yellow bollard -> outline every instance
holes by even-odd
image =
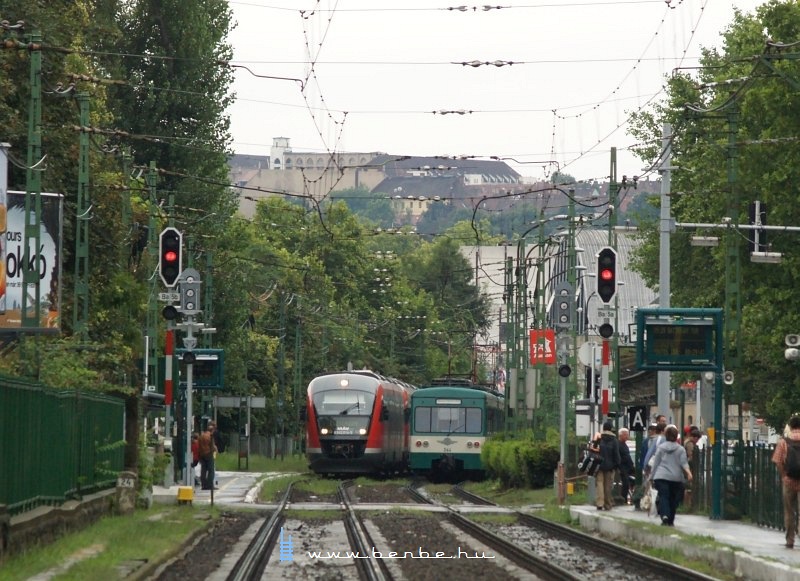
[[[572,482],[567,482],[566,485],[566,491],[568,496],[573,495],[574,493],[574,483]]]

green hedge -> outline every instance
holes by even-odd
[[[509,488],[529,488],[536,489],[552,486],[560,455],[558,447],[546,442],[536,441],[531,438],[508,439],[501,437],[492,439],[486,442],[482,451],[482,459],[489,477],[499,480],[502,485]]]

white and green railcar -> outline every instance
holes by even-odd
[[[475,386],[455,386],[438,385],[419,389],[411,395],[411,421],[410,466],[414,473],[435,478],[462,476],[478,478],[483,476],[484,467],[481,458],[482,447],[490,436],[503,429],[505,409],[504,398],[497,393]]]

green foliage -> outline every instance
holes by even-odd
[[[505,437],[496,437],[486,442],[482,451],[482,460],[486,467],[488,477],[498,480],[505,488],[541,488],[552,485],[554,473],[557,467],[559,456],[558,447],[546,442],[538,442],[528,437],[520,439],[513,439]]]
[[[647,163],[658,159],[662,125],[669,121],[674,131],[672,165],[680,169],[672,173],[672,214],[677,222],[716,223],[726,216],[735,224],[749,224],[748,205],[757,200],[767,205],[767,224],[793,226],[800,224],[800,211],[794,191],[800,177],[800,151],[796,139],[800,126],[800,105],[796,84],[800,74],[800,63],[765,41],[764,30],[777,44],[794,42],[800,33],[800,4],[769,0],[750,15],[736,12],[732,23],[723,31],[721,48],[704,51],[700,68],[695,75],[677,74],[669,79],[666,99],[634,117],[632,134],[643,144],[638,153]],[[725,307],[725,366],[736,372],[736,385],[726,396],[728,403],[751,402],[753,411],[773,427],[782,428],[789,415],[800,409],[800,367],[783,360],[783,336],[800,330],[800,314],[796,308],[800,297],[800,263],[795,236],[765,232],[770,251],[784,254],[781,265],[751,263],[746,232],[730,228],[693,232],[679,230],[671,236],[672,307]],[[643,244],[633,264],[650,284],[657,282],[659,269],[659,232],[655,227],[643,230]],[[691,247],[690,234],[719,236],[721,245],[714,249]]]

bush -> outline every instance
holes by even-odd
[[[493,438],[486,442],[482,451],[482,459],[489,477],[496,479],[506,488],[544,488],[552,485],[560,454],[558,447],[546,442],[535,441],[530,436],[518,439]]]

